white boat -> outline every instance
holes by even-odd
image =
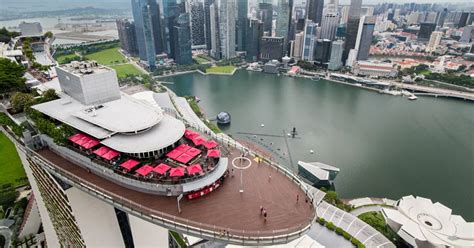
[[[417,97],[415,95],[413,95],[407,98],[410,100],[417,100]]]

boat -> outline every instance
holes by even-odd
[[[413,95],[407,98],[410,100],[417,100],[417,97],[415,95]]]
[[[314,76],[310,79],[314,81],[319,81],[321,78],[318,76]]]

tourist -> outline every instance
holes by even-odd
[[[264,209],[262,205],[260,205],[260,215],[262,215],[264,211]]]
[[[234,173],[234,168],[232,168],[232,177],[234,177],[235,171]]]
[[[297,194],[296,201],[297,203],[299,200],[299,194]]]
[[[267,218],[267,213],[265,210],[263,216],[264,214],[264,222],[266,222]]]
[[[269,175],[269,178],[268,180],[270,183],[271,179],[271,175]]]

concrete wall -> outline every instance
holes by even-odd
[[[77,222],[84,240],[87,247],[124,247],[124,244],[114,208],[114,207],[74,187],[71,187],[65,192],[69,200],[72,210]]]
[[[19,239],[25,238],[26,237],[30,235],[36,235],[37,231],[38,231],[41,224],[41,218],[38,207],[36,199],[34,199],[32,203],[28,203],[31,204],[31,208],[27,214],[26,218],[25,223],[19,234]]]
[[[168,247],[168,230],[155,224],[149,222],[141,219],[132,215],[128,215],[133,238],[135,247]]]

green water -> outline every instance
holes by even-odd
[[[205,111],[207,118],[214,118],[219,111],[228,111],[232,117],[232,124],[224,131],[238,139],[249,139],[238,132],[261,133],[279,135],[284,131],[296,126],[300,139],[288,139],[294,169],[298,160],[323,162],[341,168],[335,183],[336,189],[342,198],[352,198],[370,196],[398,199],[402,196],[411,194],[430,198],[434,201],[439,201],[451,208],[455,214],[460,214],[467,220],[474,221],[474,104],[458,100],[438,98],[420,97],[416,102],[400,97],[395,97],[331,82],[282,77],[255,72],[239,71],[233,76],[205,76],[198,74],[181,75],[165,79],[175,83],[168,86],[179,95],[195,95],[201,99],[200,105]],[[272,149],[282,157],[288,157],[284,138],[263,137],[263,141],[258,140]],[[314,150],[314,154],[310,154],[309,150]]]

